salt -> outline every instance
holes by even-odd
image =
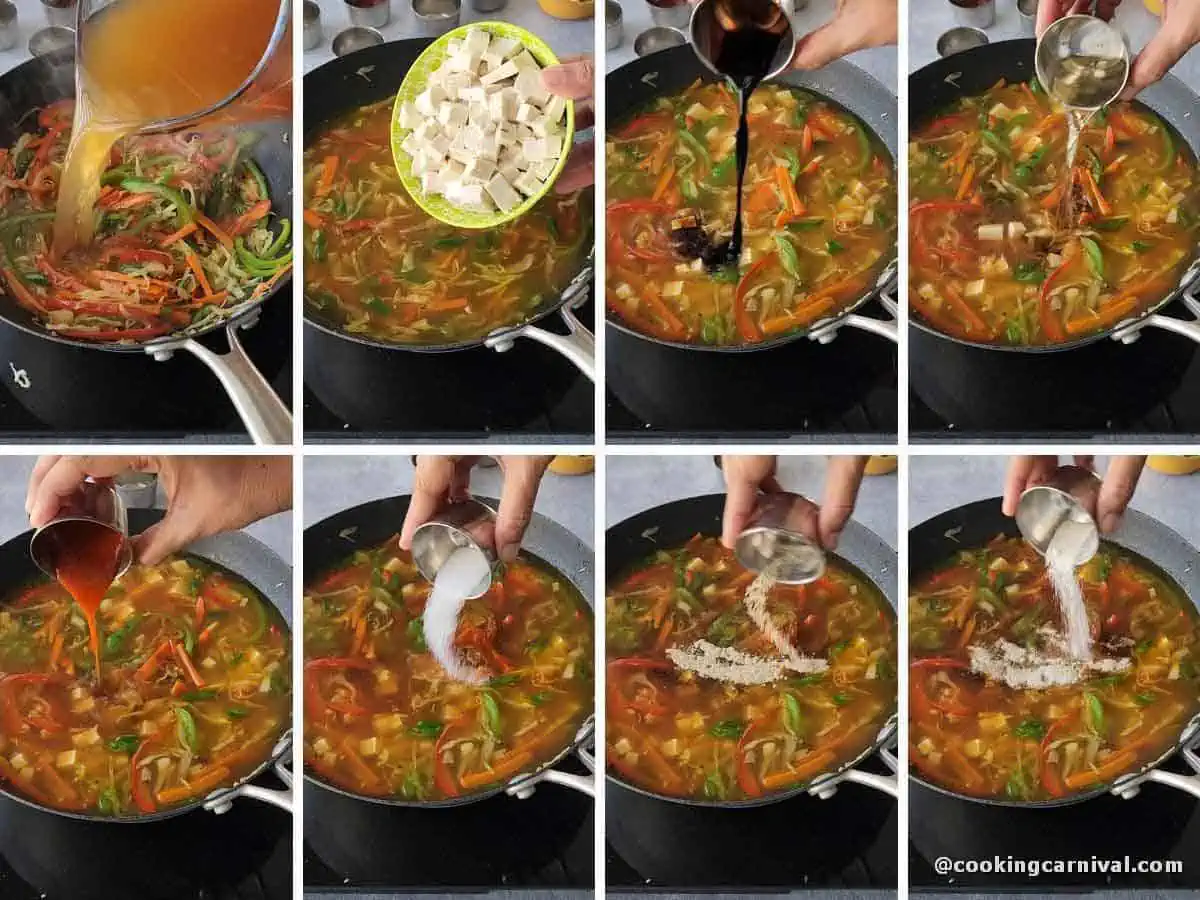
[[[459,617],[467,599],[478,596],[487,589],[490,573],[490,566],[485,556],[476,548],[462,547],[453,551],[437,571],[423,617],[423,626],[425,641],[431,653],[453,680],[476,684],[486,681],[487,673],[463,662],[454,646]]]
[[[1046,552],[1047,573],[1062,617],[1065,633],[1066,650],[1070,657],[1082,662],[1088,662],[1092,656],[1090,626],[1083,594],[1076,572],[1074,555],[1063,548],[1060,543],[1052,541]]]

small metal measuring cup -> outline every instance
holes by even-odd
[[[991,28],[995,23],[996,17],[995,0],[950,0],[950,5],[954,8],[956,21],[963,26],[982,29]]]
[[[419,526],[414,533],[412,543],[412,558],[420,573],[428,582],[433,582],[442,566],[454,552],[464,548],[477,552],[487,560],[488,574],[467,598],[480,597],[491,588],[493,568],[497,560],[495,549],[495,526],[497,511],[490,506],[472,497],[445,507],[432,519]]]
[[[1048,92],[1067,107],[1085,110],[1098,109],[1116,100],[1125,88],[1130,72],[1130,54],[1123,35],[1118,29],[1098,18],[1087,15],[1072,15],[1061,18],[1048,27],[1039,39],[1035,51],[1035,68],[1038,79]]]
[[[705,67],[719,75],[724,75],[717,66],[716,59],[722,44],[723,35],[750,24],[780,33],[781,40],[763,80],[768,80],[779,75],[788,68],[797,48],[798,41],[796,29],[792,27],[786,12],[777,0],[700,0],[693,9],[688,30],[688,37],[697,56]]]
[[[321,20],[321,10],[319,4],[313,0],[304,0],[303,7],[303,49],[308,52],[320,46],[323,36],[323,32]]]
[[[56,517],[36,530],[31,539],[30,554],[37,567],[52,578],[56,578],[62,554],[71,550],[73,545],[80,540],[81,532],[94,529],[116,532],[122,537],[118,558],[118,576],[129,568],[133,560],[132,545],[130,541],[126,506],[116,485],[111,479],[94,479],[88,478],[79,487],[77,491],[62,501]]]
[[[743,567],[758,574],[770,566],[776,580],[780,583],[792,585],[808,584],[820,578],[825,569],[825,554],[819,544],[796,529],[790,521],[798,496],[787,493],[775,493],[762,496],[749,526],[738,535],[734,546],[735,557]]]
[[[19,19],[17,7],[8,0],[0,0],[0,50],[10,50],[16,46],[20,37]]]
[[[1050,482],[1032,487],[1023,492],[1018,503],[1016,522],[1022,536],[1044,556],[1053,548],[1075,566],[1083,565],[1099,551],[1099,530],[1092,511],[1096,509],[1101,483],[1100,478],[1089,470],[1075,466],[1065,466],[1058,470]]]
[[[74,29],[76,25],[78,5],[77,0],[40,0],[47,22],[50,26],[59,26]]]

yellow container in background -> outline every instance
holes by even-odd
[[[555,456],[549,467],[551,472],[562,475],[581,475],[588,474],[594,471],[594,458],[590,456]]]
[[[896,456],[870,456],[864,471],[866,475],[880,475],[889,474],[896,471],[898,467],[898,460]]]
[[[1169,475],[1185,475],[1200,472],[1200,456],[1178,456],[1152,455],[1148,458],[1148,465],[1152,470]]]
[[[1152,13],[1158,16],[1162,16],[1164,9],[1163,0],[1144,0],[1144,3],[1147,9]]]
[[[549,15],[561,19],[574,20],[590,18],[594,15],[594,0],[538,0],[540,8]]]

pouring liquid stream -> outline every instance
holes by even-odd
[[[97,619],[98,608],[118,574],[121,549],[125,538],[119,532],[85,521],[65,521],[54,529],[56,578],[72,597],[87,621],[95,669],[95,679],[99,682],[101,670],[100,646]]]
[[[223,102],[243,85],[267,52],[280,8],[276,0],[122,0],[85,19],[80,28],[77,94],[72,135],[61,177],[53,237],[53,251],[56,258],[91,243],[96,223],[95,211],[113,146],[121,139],[158,122],[186,117]],[[269,65],[239,105],[257,97],[259,107],[279,102],[278,90],[290,89],[290,54],[278,53]]]

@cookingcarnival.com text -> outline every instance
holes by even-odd
[[[1086,858],[1060,859],[1030,859],[998,855],[990,858],[976,859],[956,859],[944,856],[938,857],[933,865],[938,875],[986,874],[1019,875],[1035,878],[1045,875],[1070,874],[1123,875],[1152,874],[1179,874],[1183,872],[1183,861],[1175,859],[1138,859],[1128,856],[1108,858],[1097,856]]]

